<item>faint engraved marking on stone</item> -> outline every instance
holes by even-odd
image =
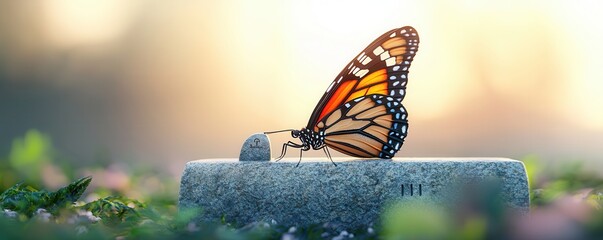
[[[407,189],[409,190],[409,194],[410,196],[414,196],[415,194],[415,188],[416,188],[414,184],[406,184],[408,185]],[[422,196],[422,184],[418,184],[417,194],[418,196]],[[401,196],[405,196],[405,184],[401,184],[400,190],[401,192]]]
[[[255,144],[256,145],[250,144],[250,148],[263,148],[257,144],[261,143],[259,142],[261,141],[257,138],[256,138],[253,140]]]

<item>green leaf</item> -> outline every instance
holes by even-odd
[[[90,183],[92,178],[90,177],[86,177],[79,179],[55,192],[50,193],[44,190],[39,191],[32,187],[19,183],[8,189],[0,195],[0,206],[4,209],[8,209],[25,215],[28,217],[32,217],[39,208],[45,209],[54,215],[58,214],[59,210],[70,206],[80,198]]]
[[[68,205],[70,205],[77,201],[83,194],[87,188],[90,183],[91,183],[92,177],[88,176],[89,177],[84,177],[77,180],[67,186],[61,188],[55,192],[49,194],[49,200],[47,203],[46,209],[50,212],[55,212],[59,209]]]
[[[108,197],[102,198],[92,202],[88,203],[80,208],[92,212],[93,215],[101,218],[103,223],[109,226],[116,226],[124,223],[131,226],[139,223],[143,219],[136,209],[137,208],[142,208],[147,207],[139,201],[115,196],[110,196]]]

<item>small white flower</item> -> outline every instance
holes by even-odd
[[[370,234],[374,234],[374,229],[371,227],[370,226],[367,230],[368,233]]]
[[[295,226],[293,226],[289,228],[288,233],[293,233],[297,231],[295,230],[297,230]]]

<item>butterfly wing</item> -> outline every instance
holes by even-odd
[[[328,146],[348,155],[360,157],[370,157],[391,158],[400,148],[408,130],[407,114],[401,102],[405,95],[408,70],[418,48],[419,38],[414,28],[408,26],[392,30],[380,36],[347,65],[330,85],[314,110],[307,127],[317,132],[323,132],[325,142]]]

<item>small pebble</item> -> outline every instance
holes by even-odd
[[[286,233],[282,235],[281,240],[295,240],[295,236],[294,235],[289,233]]]
[[[44,222],[49,222],[52,215],[49,213],[48,213],[46,209],[40,208],[36,210],[36,217],[40,220]]]
[[[197,226],[194,222],[190,222],[187,226],[187,231],[190,232],[196,232],[200,230],[199,226],[198,228]]]
[[[79,225],[75,227],[75,228],[77,235],[80,235],[88,232],[88,231],[87,227],[82,225]]]
[[[18,215],[18,213],[14,211],[8,209],[4,209],[4,213],[7,217],[12,218],[16,218]]]

